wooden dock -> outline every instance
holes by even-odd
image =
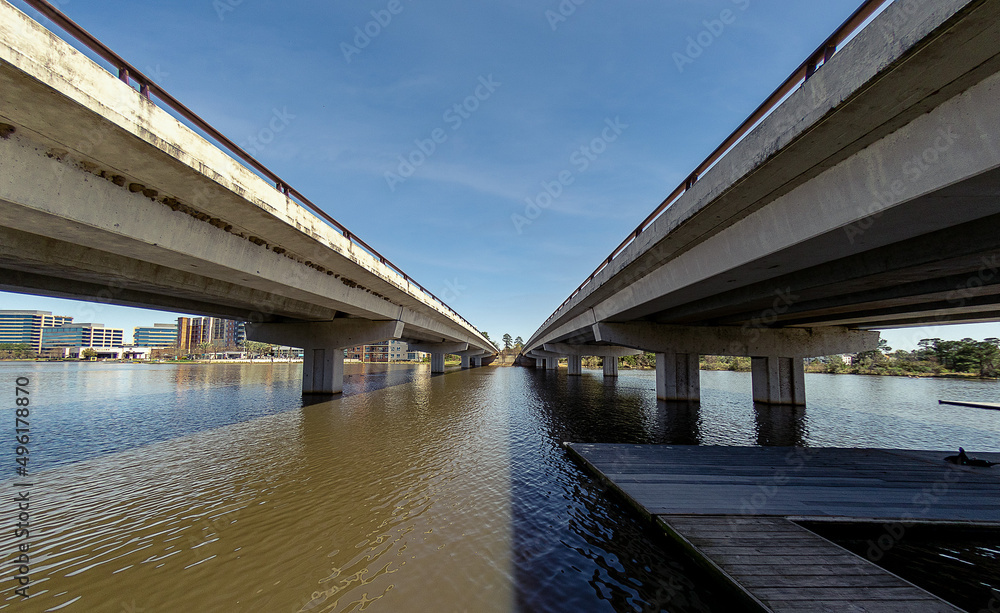
[[[939,400],[939,404],[967,407],[1000,410],[1000,403],[984,402],[961,401]]]
[[[580,444],[566,443],[569,451],[696,557],[705,566],[725,578],[761,610],[779,613],[810,611],[886,612],[890,611],[955,612],[962,610],[800,526],[795,520],[846,520],[892,522],[940,522],[1000,526],[1000,470],[957,466],[942,460],[951,453],[874,449],[824,449]],[[973,455],[998,462],[1000,454],[969,452]]]

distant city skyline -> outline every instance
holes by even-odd
[[[108,327],[123,328],[125,332],[125,343],[131,344],[134,327],[151,326],[157,323],[176,323],[178,317],[201,317],[193,314],[136,308],[64,299],[0,292],[0,310],[31,310],[50,311],[55,315],[72,316],[74,323],[101,323]],[[915,350],[920,339],[939,338],[946,340],[1000,338],[1000,322],[995,323],[961,324],[916,327],[881,331],[883,337],[893,349]],[[487,330],[493,341],[502,345],[502,336],[506,333],[527,338],[532,332],[509,330]]]

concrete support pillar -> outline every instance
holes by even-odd
[[[658,400],[700,402],[700,386],[699,355],[691,353],[680,353],[656,353],[656,391]]]
[[[535,368],[539,370],[544,368],[543,358],[536,357],[535,359],[534,357],[535,363]]]
[[[246,325],[247,339],[259,342],[302,348],[304,357],[302,380],[302,394],[337,394],[343,392],[344,348],[400,338],[405,327],[402,321],[372,321],[360,319],[339,319],[326,322],[269,323]]]
[[[753,401],[759,403],[789,405],[805,405],[804,372],[804,366],[802,358],[760,357],[752,357],[752,375]]]
[[[343,392],[344,360],[344,349],[337,349],[314,348],[303,350],[304,360],[302,382],[302,394],[338,394]]]
[[[578,376],[582,375],[582,356],[576,355],[567,355],[568,369],[568,375],[573,376]]]
[[[431,374],[445,373],[445,358],[446,354],[456,354],[468,350],[468,343],[439,343],[417,342],[408,342],[409,350],[425,352],[431,354]]]
[[[612,356],[604,356],[603,361],[604,377],[618,377],[619,373],[618,368],[618,357]]]
[[[461,369],[467,369],[471,367],[471,360],[470,356],[466,355],[461,355]]]
[[[547,370],[558,370],[559,362],[559,357],[545,357],[546,365]]]
[[[477,368],[482,366],[482,358],[480,357],[472,357],[471,360],[471,367],[473,368]]]

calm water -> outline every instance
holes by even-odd
[[[756,409],[750,401],[749,373],[703,372],[701,409],[656,402],[652,372],[626,372],[615,382],[589,371],[581,378],[520,368],[482,368],[431,377],[426,366],[348,365],[344,397],[310,404],[299,397],[301,365],[169,365],[1,363],[0,390],[9,408],[16,376],[31,378],[31,600],[14,597],[11,565],[3,566],[1,609],[16,611],[517,611],[732,611],[723,593],[566,457],[561,441],[755,445],[860,446],[1000,451],[1000,412],[937,405],[938,398],[1000,401],[998,382],[807,375],[808,409]],[[12,495],[0,498],[0,515],[12,527],[16,513]],[[11,530],[0,530],[2,560],[13,559]],[[12,443],[0,462],[16,468]],[[7,433],[13,438],[14,414],[7,409]],[[15,492],[10,478],[1,486]]]

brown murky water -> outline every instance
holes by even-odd
[[[0,363],[0,382],[29,376],[32,387],[30,600],[15,595],[13,526],[17,515],[13,478],[0,483],[1,553],[0,610],[131,613],[225,611],[670,611],[675,613],[732,610],[723,593],[602,486],[566,457],[561,441],[697,444],[822,444],[946,448],[956,439],[975,450],[996,450],[1000,425],[991,411],[945,411],[936,406],[937,395],[982,399],[998,390],[997,384],[881,380],[855,377],[809,377],[810,406],[806,411],[777,412],[752,407],[746,373],[704,373],[701,409],[656,402],[651,373],[624,373],[616,382],[588,372],[582,378],[518,368],[481,368],[431,377],[426,366],[349,365],[344,397],[312,404],[299,396],[300,365],[136,365]],[[13,444],[0,447],[0,465],[15,469]],[[850,404],[832,404],[828,398],[850,398]]]

